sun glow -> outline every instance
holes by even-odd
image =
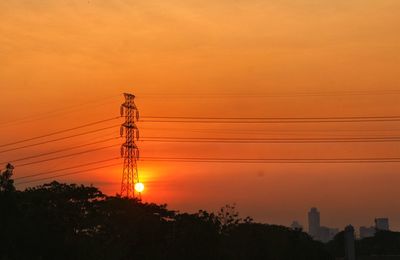
[[[140,193],[143,192],[144,188],[144,184],[139,182],[140,183],[136,183],[134,187],[136,189],[134,190]]]

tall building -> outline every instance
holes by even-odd
[[[294,230],[302,230],[303,228],[303,226],[297,221],[293,221],[290,227]]]
[[[354,228],[350,225],[345,228],[344,238],[345,242],[345,260],[355,260],[355,243]]]
[[[335,236],[335,235],[339,233],[339,229],[335,228],[331,228],[323,226],[321,226],[318,231],[318,236],[314,238],[318,240],[319,240],[325,243],[326,243],[332,240]]]
[[[382,230],[386,231],[389,230],[389,219],[387,218],[376,218],[375,221],[375,226],[376,230]]]
[[[360,240],[361,239],[369,237],[373,237],[374,236],[376,231],[375,227],[369,227],[361,226],[359,229]]]
[[[316,207],[312,207],[308,213],[308,217],[309,233],[313,238],[317,238],[319,236],[320,222],[320,214]]]

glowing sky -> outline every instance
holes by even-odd
[[[400,2],[396,0],[273,0],[165,1],[91,0],[87,1],[59,0],[8,0],[0,2],[0,143],[6,143],[118,115],[123,92],[133,92],[137,97],[137,104],[143,116],[164,116],[292,117],[400,115]],[[174,209],[194,211],[201,208],[213,210],[227,203],[236,203],[242,215],[250,215],[259,221],[289,225],[292,220],[299,220],[305,225],[306,212],[313,205],[322,211],[322,224],[342,228],[345,224],[372,225],[374,217],[389,216],[393,228],[400,229],[400,164],[233,164],[199,164],[155,162],[140,162],[139,167],[146,189],[143,195],[145,200],[168,204]],[[400,157],[399,143],[303,144],[186,144],[139,142],[142,156],[193,157],[305,158],[310,157]],[[400,123],[259,125],[156,124],[140,122],[141,136],[263,137],[395,136],[400,134]],[[104,132],[18,151],[0,154],[0,162],[118,135],[120,129],[116,128]],[[59,180],[96,185],[111,195],[119,190],[121,169],[117,166],[109,170],[100,170],[94,173],[66,177]],[[119,147],[81,156],[16,169],[16,177],[119,155]],[[118,120],[105,125],[119,124]]]

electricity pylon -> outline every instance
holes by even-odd
[[[135,96],[132,94],[124,93],[125,101],[121,106],[120,110],[121,116],[125,117],[125,122],[121,126],[120,131],[120,135],[125,137],[125,143],[122,144],[121,149],[121,156],[124,160],[122,177],[121,190],[121,196],[131,198],[135,197],[135,184],[139,182],[139,177],[137,167],[137,161],[139,158],[139,150],[135,143],[135,139],[138,140],[139,138],[139,131],[135,123],[139,118],[139,112],[134,102]],[[140,198],[140,194],[136,197]]]

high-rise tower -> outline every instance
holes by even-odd
[[[375,229],[378,230],[383,230],[388,231],[389,229],[389,219],[387,218],[375,218]]]
[[[319,234],[320,224],[320,214],[316,207],[312,207],[308,213],[309,235],[310,234],[313,238],[317,238]]]
[[[139,158],[139,152],[138,148],[135,143],[135,139],[138,140],[139,138],[139,132],[137,127],[135,123],[139,118],[139,112],[134,102],[135,96],[132,94],[124,93],[125,101],[121,106],[120,113],[125,118],[125,122],[121,126],[120,132],[121,136],[125,136],[125,143],[122,144],[121,149],[121,156],[124,160],[122,177],[121,190],[121,196],[131,198],[135,197],[135,184],[139,183],[139,177],[137,167],[137,161]]]

